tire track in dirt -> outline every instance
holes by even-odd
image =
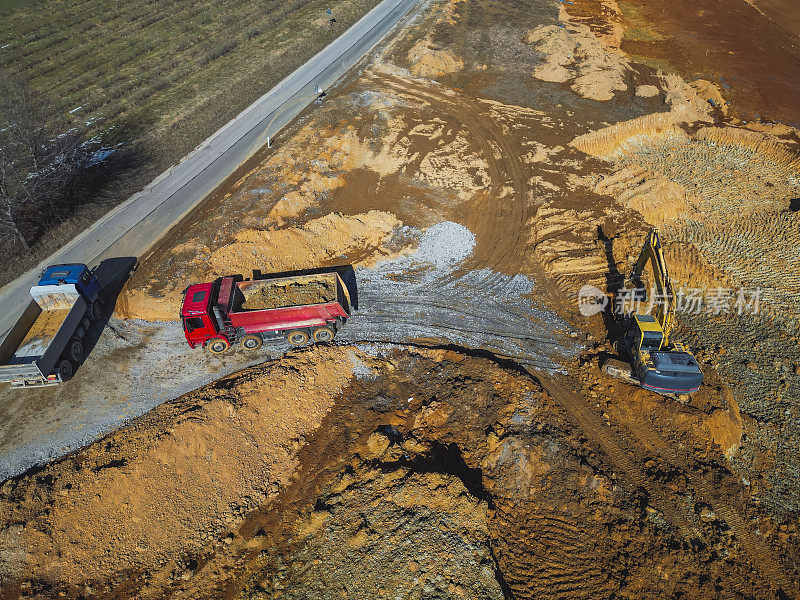
[[[790,581],[785,571],[774,557],[772,551],[767,544],[756,535],[738,511],[732,507],[714,490],[709,482],[687,463],[660,434],[652,424],[627,413],[623,418],[616,419],[634,438],[663,463],[681,470],[697,495],[696,499],[710,506],[716,515],[721,516],[735,534],[742,548],[767,585],[775,588],[775,581],[778,585],[776,590],[779,595],[791,591],[795,594],[800,592]],[[621,414],[619,410],[610,409],[612,416]],[[631,419],[635,419],[635,427],[629,426]]]
[[[527,203],[528,182],[519,157],[523,151],[512,138],[504,134],[493,120],[484,114],[477,104],[455,94],[449,94],[438,89],[434,83],[429,85],[395,75],[371,74],[370,79],[376,84],[390,88],[399,94],[414,97],[452,116],[463,125],[487,162],[493,187],[500,193],[510,184],[513,190],[512,198],[504,198],[487,191],[481,191],[465,216],[465,225],[479,236],[480,244],[485,250],[483,254],[474,258],[471,266],[475,268],[488,268],[499,273],[519,274],[524,263],[527,231],[526,224],[528,218]]]
[[[611,430],[601,417],[583,398],[552,377],[532,372],[532,374],[580,427],[586,437],[596,443],[617,467],[623,470],[635,485],[648,493],[652,505],[663,513],[669,522],[676,526],[686,542],[702,538],[701,532],[693,525],[689,516],[669,499],[658,483],[653,481],[632,458],[653,456],[665,465],[680,469],[705,503],[723,518],[739,540],[741,547],[765,584],[776,592],[778,598],[785,598],[787,593],[798,593],[796,589],[766,543],[758,539],[738,512],[723,501],[704,478],[698,477],[649,423],[638,420],[636,430],[623,425],[623,435],[612,435]]]
[[[600,414],[588,404],[586,400],[551,376],[529,371],[530,375],[537,380],[568,414],[573,422],[577,424],[586,438],[599,447],[617,467],[621,469],[630,480],[632,487],[641,489],[648,493],[650,503],[657,509],[662,512],[670,523],[677,528],[681,537],[687,541],[699,538],[701,534],[688,518],[679,511],[658,484],[654,483],[646,474],[643,468],[636,464],[633,456],[641,456],[641,453],[628,451],[624,447],[627,441],[613,435]]]
[[[613,586],[597,560],[596,541],[605,533],[579,520],[575,515],[552,508],[547,508],[526,502],[516,503],[497,502],[493,520],[496,530],[493,535],[496,541],[495,556],[501,566],[506,581],[514,593],[514,598],[549,598],[554,600],[601,599],[609,598],[613,592]]]

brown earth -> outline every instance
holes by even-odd
[[[489,597],[648,597],[664,594],[704,598],[707,586],[752,597],[769,597],[773,589],[796,594],[796,581],[781,557],[798,545],[794,523],[773,527],[754,501],[755,491],[730,474],[715,439],[733,440],[742,417],[728,395],[708,389],[685,406],[642,391],[631,396],[622,385],[596,377],[588,367],[572,377],[579,387],[452,351],[398,349],[380,357],[347,347],[310,349],[229,377],[166,404],[111,436],[36,473],[4,484],[0,498],[3,522],[2,572],[6,597],[243,597],[371,597],[396,594]]]
[[[336,299],[336,290],[328,281],[320,280],[318,281],[285,283],[265,282],[251,282],[246,288],[242,287],[244,298],[241,308],[248,310],[260,310],[291,306],[329,302]]]
[[[47,347],[44,343],[52,339],[58,331],[69,313],[69,309],[57,309],[55,310],[46,310],[41,312],[20,344],[18,350],[23,353],[30,352],[37,352],[41,353]]]
[[[366,263],[393,254],[385,246],[395,228],[402,224],[392,215],[378,210],[349,217],[334,213],[310,221],[302,226],[276,230],[245,229],[236,233],[231,242],[213,250],[196,239],[169,250],[166,260],[173,266],[179,258],[185,261],[181,266],[182,276],[170,276],[166,285],[163,281],[167,273],[157,265],[147,264],[130,279],[117,300],[116,314],[121,317],[160,321],[177,319],[182,299],[182,292],[188,285],[213,280],[224,275],[243,274],[249,277],[252,271],[277,272],[339,264],[345,256],[360,255],[361,260],[353,263]]]
[[[216,382],[162,406],[115,434],[38,471],[8,482],[0,489],[2,598],[65,596],[75,598],[342,598],[791,598],[800,595],[798,432],[800,385],[798,282],[798,135],[791,123],[742,123],[745,107],[770,95],[752,71],[775,59],[776,97],[763,101],[764,114],[787,114],[793,51],[778,36],[754,51],[752,31],[733,43],[723,35],[711,40],[708,63],[690,36],[676,34],[676,22],[701,33],[717,20],[722,33],[745,27],[725,20],[724,10],[755,11],[732,2],[703,4],[696,15],[682,2],[656,29],[642,22],[657,3],[580,0],[566,5],[468,0],[434,3],[353,81],[344,85],[232,185],[209,201],[141,264],[118,303],[119,314],[146,319],[174,318],[184,285],[226,274],[350,264],[375,289],[382,283],[364,273],[391,258],[411,258],[423,230],[450,220],[474,234],[474,248],[443,277],[426,283],[442,296],[385,298],[363,289],[364,302],[394,302],[382,327],[424,325],[426,303],[450,303],[449,284],[465,299],[451,334],[405,336],[403,344],[362,344],[307,349]],[[706,381],[692,398],[670,399],[606,377],[599,365],[613,353],[614,322],[607,315],[579,317],[574,298],[586,282],[611,293],[623,282],[651,225],[662,229],[668,266],[677,287],[764,289],[762,312],[679,314],[675,336],[691,345]],[[526,294],[570,323],[584,345],[577,360],[563,359],[560,374],[529,370],[528,356],[501,356],[482,345],[473,315],[500,318],[486,298]],[[391,282],[413,280],[433,268],[398,260]],[[744,73],[729,90],[718,65]],[[537,343],[526,329],[502,334]],[[531,282],[521,293],[508,280]],[[465,331],[479,339],[463,348]]]

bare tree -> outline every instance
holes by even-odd
[[[90,164],[91,153],[80,132],[47,116],[49,111],[24,83],[14,77],[0,76],[0,231],[14,238],[26,251],[30,249],[32,238],[48,227],[62,220],[74,206],[75,196],[80,187],[82,175]]]

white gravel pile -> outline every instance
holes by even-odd
[[[449,221],[445,221],[434,225],[427,229],[420,239],[418,249],[409,257],[415,261],[426,262],[440,268],[451,267],[461,262],[471,254],[475,246],[476,241],[475,236],[469,229],[460,224]]]

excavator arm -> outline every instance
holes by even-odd
[[[664,345],[668,344],[674,321],[674,297],[672,283],[668,273],[659,235],[657,229],[654,228],[649,232],[631,276],[631,280],[635,288],[643,287],[642,276],[647,263],[651,263],[654,276],[654,290],[657,295],[656,299],[658,310],[657,318],[664,334]]]

